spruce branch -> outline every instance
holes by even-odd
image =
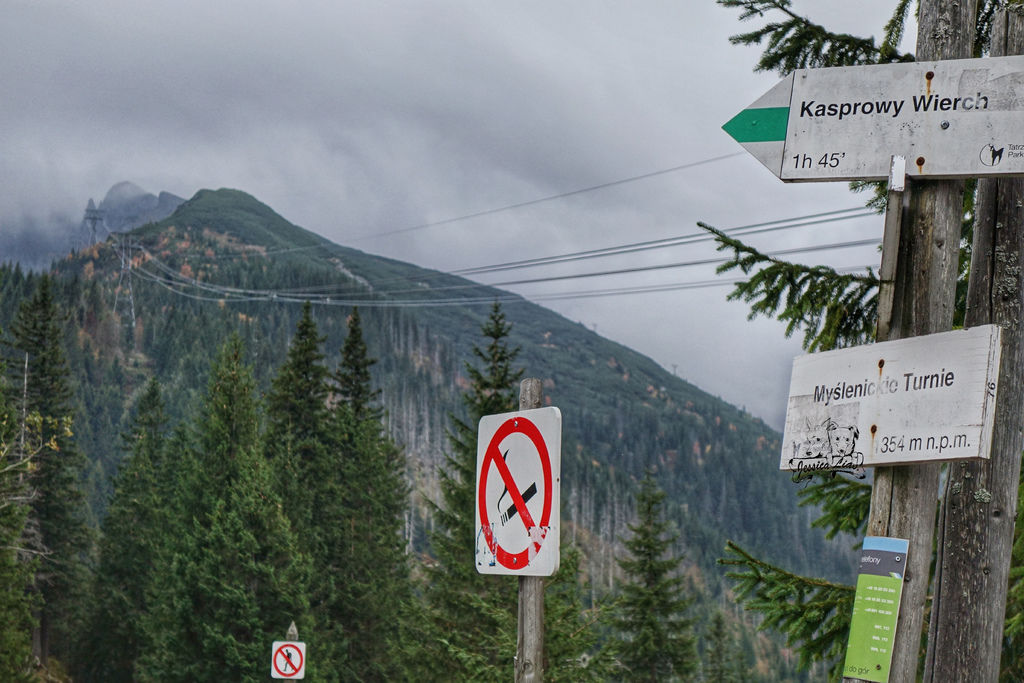
[[[870,512],[871,485],[864,482],[836,476],[823,478],[799,492],[800,506],[814,505],[820,507],[822,515],[813,522],[811,526],[826,529],[826,538],[831,539],[840,533],[847,533],[858,537],[862,536]]]
[[[884,38],[879,48],[879,62],[904,61],[912,61],[904,55],[899,55],[897,48],[903,37],[906,24],[907,15],[912,4],[911,0],[899,0],[889,21],[884,28]]]
[[[725,575],[734,581],[738,601],[744,604],[746,610],[758,612],[765,617],[759,629],[773,629],[785,635],[788,645],[797,647],[799,654],[799,667],[806,670],[816,661],[825,662],[829,667],[830,679],[837,680],[841,674],[843,655],[845,651],[854,599],[854,587],[801,576],[761,561],[732,541],[727,541],[726,557],[719,560],[719,564],[731,568]]]
[[[750,279],[738,282],[728,296],[729,300],[741,299],[751,305],[750,320],[761,314],[786,322],[785,336],[791,336],[798,328],[804,332],[803,347],[809,352],[865,343],[874,337],[876,303],[879,280],[869,268],[867,275],[843,274],[827,266],[809,266],[787,262],[771,257],[709,225],[699,221],[699,226],[715,235],[719,251],[733,250],[733,257],[717,268],[718,273],[738,269]]]
[[[779,21],[771,21],[752,31],[731,36],[730,43],[742,45],[764,45],[764,50],[755,70],[762,71],[776,71],[783,75],[799,68],[846,66],[898,61],[912,61],[914,56],[901,53],[895,48],[902,34],[906,8],[904,8],[899,22],[896,14],[886,27],[886,39],[880,47],[876,46],[873,38],[864,38],[844,33],[835,33],[801,15],[796,14],[791,8],[791,0],[717,0],[724,7],[741,9],[740,20],[745,21],[755,17],[764,18],[768,12],[784,15]],[[910,0],[901,0],[900,4],[907,4]]]
[[[865,203],[866,207],[875,211],[880,215],[884,213],[886,209],[888,198],[888,186],[886,181],[857,180],[849,182],[849,189],[854,193],[870,192],[871,196]]]

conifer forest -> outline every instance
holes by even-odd
[[[764,423],[664,371],[653,362],[539,306],[466,281],[334,245],[293,225],[242,191],[201,191],[169,216],[72,253],[43,274],[8,264],[0,268],[0,326],[3,330],[2,455],[2,667],[4,680],[147,681],[264,681],[270,672],[270,647],[295,623],[309,680],[509,680],[516,641],[516,578],[477,574],[473,553],[477,423],[482,416],[516,410],[521,378],[540,377],[546,401],[563,411],[561,569],[545,582],[545,673],[547,680],[811,680],[818,671],[739,603],[719,561],[727,553],[747,553],[840,582],[851,579],[850,545],[811,527],[815,506],[801,507],[798,487],[777,471],[779,435]],[[459,283],[463,305],[390,308],[391,290],[413,281],[425,292]]]
[[[528,299],[460,277],[334,243],[293,223],[242,189],[203,189],[186,199],[167,193],[140,197],[131,183],[115,185],[99,209],[89,200],[83,226],[105,212],[108,227],[41,267],[37,255],[0,254],[0,682],[246,682],[290,677],[301,669],[305,681],[514,681],[521,616],[520,577],[479,572],[479,537],[492,531],[476,517],[480,418],[519,410],[520,387],[525,378],[539,380],[542,405],[561,411],[557,571],[543,579],[543,680],[803,683],[842,680],[863,539],[870,534],[879,479],[898,478],[887,468],[838,477],[831,471],[794,474],[778,471],[783,435],[744,408],[732,405],[648,358]],[[751,233],[700,223],[697,238],[713,240],[721,256],[718,272],[735,278],[725,297],[781,324],[809,354],[884,341],[921,301],[890,294],[911,285],[914,248],[887,277],[872,267],[840,269],[783,260],[801,250],[760,250],[742,238]],[[1004,626],[993,626],[986,681],[1024,681],[1024,527],[1018,474],[1002,477],[1002,488],[1015,493],[986,508],[994,496],[979,483],[993,457],[981,463],[929,463],[939,493],[917,510],[938,531],[914,560],[928,566],[912,587],[921,587],[921,636],[910,639],[910,677],[939,680],[935,663],[959,617],[948,596],[961,590],[948,573],[963,568],[965,537],[999,526],[1009,559]],[[754,69],[787,77],[797,69],[897,65],[926,59],[933,42],[960,40],[961,59],[1021,54],[1024,14],[1019,1],[978,0],[957,30],[924,30],[915,56],[904,34],[912,20],[925,24],[909,0],[896,0],[879,41],[820,26],[789,0],[714,0],[746,28],[729,39],[736,45],[760,50]],[[1022,309],[1018,256],[1023,184],[999,178],[918,178],[922,194],[942,191],[952,220],[945,329],[998,323],[1004,309],[1016,334]],[[886,228],[938,202],[904,202],[902,190],[877,180],[854,180],[867,214],[886,212]],[[666,174],[665,170],[416,227],[432,227]],[[854,116],[832,103],[806,101],[806,118]],[[863,99],[860,111],[900,113],[901,99]],[[495,512],[525,518],[534,487]],[[904,228],[897,252],[925,233]],[[989,602],[990,617],[1004,616],[1003,595]],[[985,517],[952,531],[965,510]],[[989,168],[1003,152],[989,143],[984,149]],[[975,111],[983,93],[954,99]],[[751,136],[750,145],[782,143]]]

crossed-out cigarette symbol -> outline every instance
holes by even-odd
[[[510,494],[506,485],[495,506],[497,510],[499,518],[503,527],[514,517],[518,514],[518,509],[514,502],[510,503],[503,512],[502,509],[502,500]],[[522,491],[523,502],[526,503],[537,493],[537,485],[534,481],[528,488]],[[502,455],[503,461],[507,462],[509,451],[507,448]]]

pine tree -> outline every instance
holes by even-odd
[[[22,451],[20,436],[27,427],[17,416],[4,391],[3,367],[0,363],[0,679],[12,681],[31,681],[31,652],[32,602],[28,590],[35,564],[20,552],[24,529],[29,510],[29,491],[25,479],[30,461]]]
[[[160,494],[158,476],[163,468],[166,421],[159,382],[151,378],[139,401],[135,421],[125,440],[128,452],[115,479],[113,496],[102,526],[102,537],[99,543],[99,563],[93,582],[89,604],[88,627],[80,639],[80,675],[87,681],[135,681],[135,662],[143,651],[143,617],[148,609],[146,593],[151,581],[151,572],[159,557],[159,546],[163,541],[165,504]]]
[[[596,605],[589,609],[584,608],[584,595],[589,594],[589,586],[580,582],[579,569],[581,554],[579,549],[566,543],[563,537],[561,545],[561,556],[559,570],[545,581],[544,603],[545,638],[544,647],[545,660],[544,679],[550,683],[574,683],[607,681],[615,670],[610,652],[599,646],[598,631],[605,626],[606,615],[602,606]]]
[[[302,631],[307,623],[309,566],[306,556],[300,551],[276,490],[275,480],[263,455],[258,430],[259,412],[254,393],[255,385],[250,368],[242,362],[242,344],[236,335],[221,350],[211,372],[210,387],[197,425],[196,450],[181,481],[192,483],[194,493],[176,526],[182,534],[155,572],[150,594],[152,609],[143,622],[147,633],[147,650],[140,659],[137,673],[139,680],[188,681],[256,680],[266,677],[267,645],[280,637],[293,619]]]
[[[75,605],[85,578],[82,557],[90,542],[84,519],[83,496],[79,481],[84,459],[75,446],[69,431],[60,426],[73,412],[73,397],[67,360],[62,346],[63,332],[62,318],[55,301],[51,279],[43,275],[32,297],[22,303],[11,329],[14,355],[24,360],[10,371],[16,380],[13,399],[25,415],[36,412],[42,419],[42,440],[45,445],[33,458],[30,484],[35,490],[26,527],[26,544],[44,554],[36,566],[35,585],[41,597],[37,625],[38,648],[36,654],[45,667],[53,644],[55,651],[65,654],[74,631]]]
[[[702,671],[704,683],[740,683],[737,674],[737,665],[740,659],[736,650],[735,640],[730,628],[721,610],[716,610],[713,614],[705,634]]]
[[[267,456],[278,480],[284,507],[294,529],[304,539],[307,550],[311,550],[316,535],[312,512],[326,501],[320,490],[325,483],[319,478],[329,474],[329,468],[323,464],[329,444],[328,372],[321,349],[324,337],[320,336],[312,316],[311,305],[306,302],[284,364],[278,370],[267,398],[267,432],[265,437]]]
[[[616,560],[628,578],[621,588],[618,613],[615,619],[619,642],[618,655],[629,681],[694,680],[699,664],[691,619],[685,614],[692,601],[684,592],[683,579],[679,574],[682,558],[671,554],[671,549],[678,537],[664,517],[662,508],[665,494],[656,484],[650,469],[643,478],[636,498],[637,523],[628,527],[632,535],[624,541],[629,557]]]
[[[384,432],[379,408],[373,403],[379,393],[372,388],[369,368],[376,362],[368,353],[357,309],[352,310],[338,370],[333,374],[336,403],[333,415],[333,449],[341,460],[335,462],[339,506],[326,504],[318,511],[317,520],[325,531],[323,567],[332,571],[335,595],[328,602],[326,615],[341,637],[344,648],[340,680],[395,680],[407,677],[402,642],[404,611],[413,598],[402,530],[408,501],[404,454]],[[336,511],[335,515],[325,519],[324,511]]]
[[[465,365],[471,384],[462,398],[466,413],[466,419],[453,418],[449,439],[452,451],[446,456],[446,468],[440,473],[442,502],[434,510],[436,529],[430,538],[436,564],[426,569],[429,580],[427,595],[432,631],[429,635],[431,675],[456,680],[497,680],[510,678],[513,669],[517,601],[515,580],[508,577],[483,575],[477,572],[474,563],[475,488],[477,423],[482,416],[513,411],[517,408],[516,385],[523,372],[512,367],[519,350],[508,346],[507,338],[512,327],[496,302],[480,331],[488,341],[485,348],[474,346],[473,353],[482,366]]]
[[[361,320],[358,307],[354,307],[348,319],[348,332],[341,352],[342,356],[338,371],[334,375],[337,396],[348,406],[354,420],[361,421],[369,418],[380,419],[380,410],[373,407],[373,402],[378,399],[379,391],[373,389],[370,369],[377,361],[369,356],[362,330]]]
[[[317,577],[309,586],[310,620],[303,637],[317,644],[315,658],[306,665],[309,673],[324,681],[341,680],[348,666],[344,627],[339,617],[343,582],[338,572],[347,564],[343,540],[344,526],[349,519],[342,501],[345,484],[341,452],[333,415],[329,408],[330,376],[321,347],[324,341],[312,316],[312,306],[307,302],[304,306],[285,360],[273,379],[267,402],[266,454],[277,481],[284,507],[302,552],[309,557],[312,576]]]

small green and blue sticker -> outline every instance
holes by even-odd
[[[847,651],[844,666],[844,676],[879,683],[888,683],[892,657],[892,648],[896,630],[909,542],[905,539],[869,536],[865,538],[862,549]]]

